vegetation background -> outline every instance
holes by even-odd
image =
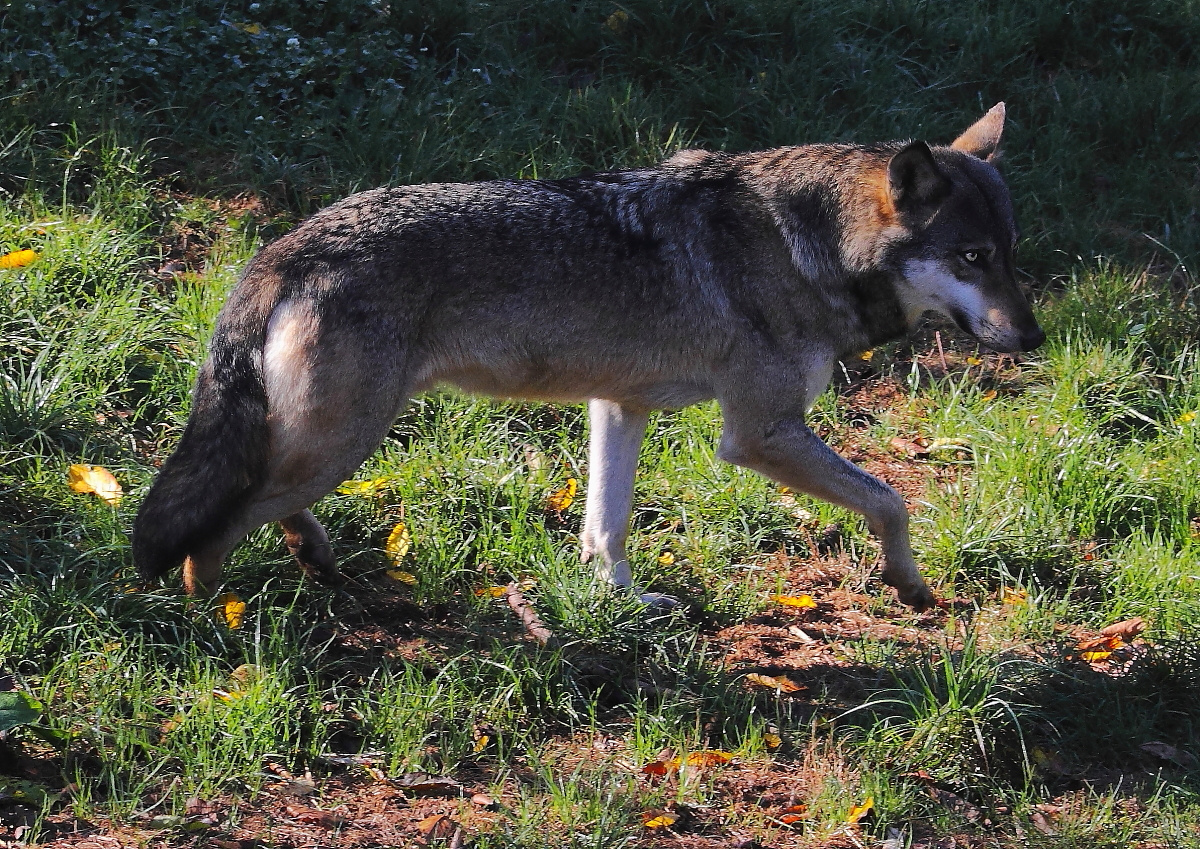
[[[0,839],[67,845],[106,836],[137,845],[397,845],[465,841],[474,846],[1198,846],[1200,728],[1200,304],[1193,270],[1200,259],[1200,5],[1193,0],[671,2],[500,2],[11,0],[0,4],[0,256],[0,399]],[[580,505],[548,506],[547,498],[586,473],[580,410],[435,395],[415,403],[353,485],[318,507],[356,587],[332,596],[297,576],[271,528],[240,547],[227,573],[242,619],[132,579],[127,536],[138,502],[186,421],[190,385],[220,300],[255,247],[336,198],[376,184],[562,175],[649,164],[685,145],[741,150],[796,143],[914,137],[946,142],[998,100],[1009,104],[1003,160],[1025,235],[1019,255],[1050,341],[1023,363],[979,352],[940,326],[852,365],[815,409],[813,423],[835,446],[905,485],[916,506],[915,547],[948,609],[917,618],[893,604],[873,573],[874,544],[856,519],[714,461],[715,407],[658,416],[643,452],[633,546],[640,579],[688,601],[685,611],[654,616],[591,585],[575,561]],[[561,644],[538,650],[486,587],[517,580]],[[127,493],[116,505],[68,488],[69,466],[103,465]],[[1114,641],[1098,629],[1136,616],[1147,628]],[[411,542],[401,558],[386,542],[401,521]],[[781,675],[801,689],[755,684],[750,675]],[[815,610],[771,599],[813,596]]]

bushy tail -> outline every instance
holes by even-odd
[[[267,459],[267,397],[257,354],[261,347],[262,332],[238,332],[239,328],[219,326],[208,357],[198,377],[189,421],[174,453],[168,458],[140,508],[134,526],[132,553],[138,573],[146,580],[157,578],[181,563],[187,555],[213,544],[224,534],[264,475]]]

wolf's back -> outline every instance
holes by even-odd
[[[261,356],[266,324],[281,289],[273,275],[256,271],[253,262],[219,317],[208,357],[199,372],[188,422],[175,452],[167,459],[140,508],[134,526],[132,553],[138,573],[148,581],[179,565],[190,554],[217,543],[262,478],[267,460],[267,398],[262,374]]]

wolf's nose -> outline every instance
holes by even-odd
[[[1021,351],[1031,351],[1037,348],[1044,343],[1046,336],[1045,332],[1038,326],[1031,332],[1026,332],[1022,334],[1021,341]]]

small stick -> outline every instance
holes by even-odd
[[[540,619],[530,603],[522,594],[515,583],[509,583],[505,589],[505,600],[517,616],[528,633],[543,647],[549,646],[554,640],[553,634]]]
[[[944,375],[948,373],[948,365],[945,356],[940,331],[935,331],[935,341]]]

